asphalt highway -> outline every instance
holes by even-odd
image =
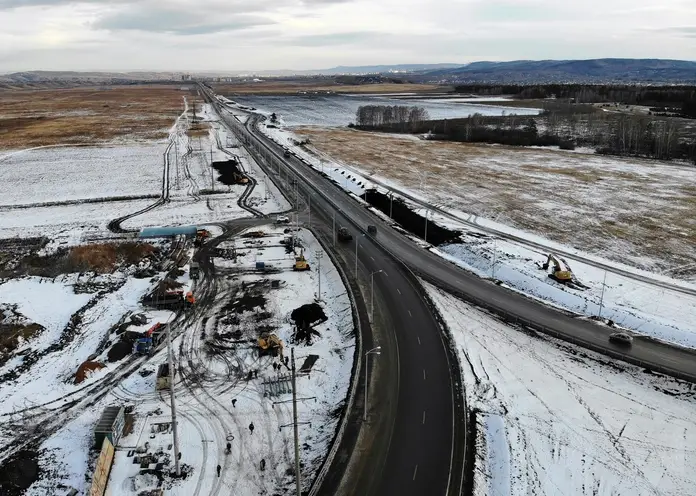
[[[696,353],[691,350],[669,345],[638,336],[629,350],[608,342],[608,336],[615,330],[555,309],[476,276],[415,244],[412,240],[393,229],[357,201],[346,194],[320,173],[293,156],[284,159],[294,173],[332,203],[355,226],[365,232],[369,224],[378,225],[378,234],[375,239],[382,247],[424,279],[444,289],[480,304],[509,318],[553,334],[576,343],[646,367],[696,382]],[[279,146],[258,132],[254,135],[270,150],[278,150]]]
[[[463,469],[463,452],[454,448],[463,442],[464,412],[455,412],[456,396],[461,394],[456,388],[457,366],[452,364],[438,323],[413,276],[405,266],[387,254],[372,238],[357,233],[356,237],[348,243],[336,242],[336,247],[354,266],[356,243],[358,256],[358,269],[360,276],[369,280],[371,274],[381,270],[374,278],[375,293],[379,295],[379,312],[388,315],[389,327],[384,330],[385,340],[377,342],[395,369],[383,373],[384,378],[392,376],[384,399],[371,393],[369,422],[382,422],[385,428],[379,433],[385,440],[381,455],[375,456],[354,482],[354,494],[369,495],[437,495],[460,494]],[[311,204],[313,227],[322,224],[325,231],[332,233],[335,214],[336,225],[346,225],[351,221],[326,198],[313,190],[319,186],[298,181],[297,186],[305,204]],[[383,356],[371,355],[370,372],[379,370]],[[389,418],[382,418],[381,405],[395,413]],[[279,164],[284,167],[282,157],[274,155],[273,169]],[[222,114],[231,128],[239,124]]]
[[[284,157],[282,149],[255,129],[256,117],[251,117],[246,129],[240,129],[237,121],[229,123],[266,157],[271,168],[280,167],[284,175],[289,173],[298,179],[300,194],[310,199],[313,219],[328,224],[336,214],[336,227],[344,225],[358,237],[359,270],[366,274],[382,269],[388,276],[375,275],[375,285],[385,311],[393,324],[393,342],[378,344],[397,350],[397,406],[387,453],[383,461],[374,465],[371,477],[375,482],[365,494],[389,495],[394,494],[458,494],[461,489],[462,460],[454,454],[453,438],[463,435],[456,425],[465,412],[455,411],[457,400],[448,351],[432,312],[410,272],[446,290],[494,311],[505,319],[540,330],[606,354],[696,382],[696,355],[692,351],[637,337],[631,349],[617,347],[607,341],[612,329],[552,308],[471,274],[422,248],[383,221],[321,174],[295,157]],[[378,234],[373,238],[365,233],[369,224],[377,225]]]

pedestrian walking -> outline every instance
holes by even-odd
[[[254,372],[254,378],[258,378],[258,369],[255,369]]]
[[[285,364],[287,368],[289,361],[289,357],[285,357]]]
[[[252,421],[249,426],[249,429],[251,433],[252,435],[254,430],[254,425]]]
[[[236,404],[237,400],[235,397],[231,402],[232,402],[232,406],[235,408],[236,408]]]
[[[220,477],[221,469],[221,465],[218,464],[217,467],[217,476]]]
[[[228,455],[231,451],[231,444],[229,441],[226,446],[226,452]]]
[[[266,462],[265,459],[261,459],[260,466],[261,471],[265,471]]]

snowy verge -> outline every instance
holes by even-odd
[[[660,375],[647,374],[637,367],[609,362],[601,356],[544,336],[519,331],[424,282],[425,288],[443,317],[456,344],[469,408],[476,412],[478,427],[483,430],[476,440],[482,448],[476,459],[475,494],[508,495],[605,494],[633,496],[690,494],[696,480],[696,472],[690,469],[696,461],[696,414],[692,385]]]

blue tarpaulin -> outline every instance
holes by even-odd
[[[155,227],[143,228],[138,235],[139,238],[147,238],[170,237],[179,236],[181,235],[189,237],[196,237],[197,226],[173,226],[171,227]]]

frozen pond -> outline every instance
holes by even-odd
[[[260,110],[279,114],[288,126],[302,125],[345,126],[354,121],[357,109],[363,105],[392,105],[421,106],[427,110],[431,119],[462,118],[477,113],[484,115],[501,115],[514,113],[518,115],[537,115],[540,109],[513,108],[433,99],[400,99],[396,97],[353,95],[302,95],[278,96],[250,95],[231,99],[241,104],[254,107]]]

